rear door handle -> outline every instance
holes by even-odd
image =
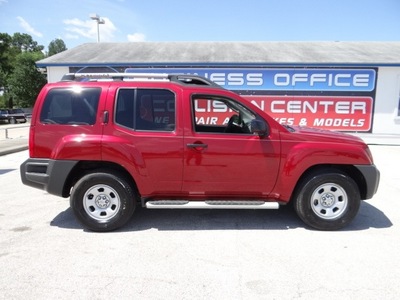
[[[206,144],[200,144],[195,143],[191,144],[187,144],[187,147],[190,148],[206,148],[209,146]]]
[[[109,113],[108,111],[104,111],[103,114],[103,122],[104,124],[108,124],[109,118]]]

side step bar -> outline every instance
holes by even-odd
[[[198,201],[174,200],[159,200],[155,201],[149,201],[145,203],[145,207],[151,209],[163,209],[167,208],[176,209],[279,209],[279,203],[277,202],[253,201],[252,200],[246,201],[230,201],[225,200],[221,201],[220,200]]]

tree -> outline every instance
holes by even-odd
[[[12,38],[12,45],[21,52],[39,52],[43,51],[44,47],[44,46],[40,45],[35,41],[33,39],[30,35],[26,34],[16,33],[15,32]]]
[[[14,57],[11,50],[12,44],[12,37],[6,33],[0,33],[0,107],[6,106],[6,90],[8,74],[12,73],[13,67],[13,63]]]
[[[12,40],[11,36],[6,33],[0,33],[0,73],[4,74],[5,75],[11,72],[13,63],[14,56],[11,50],[12,44]],[[4,83],[0,81],[0,88]]]
[[[45,57],[42,52],[23,52],[17,56],[14,70],[7,80],[9,95],[13,100],[13,105],[21,107],[32,107],[40,90],[46,82],[46,77],[37,70],[35,62]]]
[[[40,89],[46,81],[45,77],[36,69],[35,61],[45,58],[43,52],[44,46],[40,45],[28,34],[14,33],[12,37],[6,33],[0,33],[0,90],[4,93],[0,98],[0,106],[12,106],[31,107]]]
[[[48,52],[48,56],[52,56],[53,55],[64,51],[67,50],[66,46],[63,40],[61,39],[56,39],[52,41],[51,41],[48,47],[49,51]]]

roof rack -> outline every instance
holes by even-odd
[[[61,81],[165,81],[176,82],[181,84],[196,85],[203,85],[217,87],[222,87],[214,82],[204,77],[196,75],[184,74],[177,74],[155,73],[68,73],[62,77]]]

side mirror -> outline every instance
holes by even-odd
[[[268,127],[265,121],[255,119],[251,121],[251,129],[250,127],[251,133],[255,133],[259,135],[261,137],[267,136],[269,134],[268,129]]]

